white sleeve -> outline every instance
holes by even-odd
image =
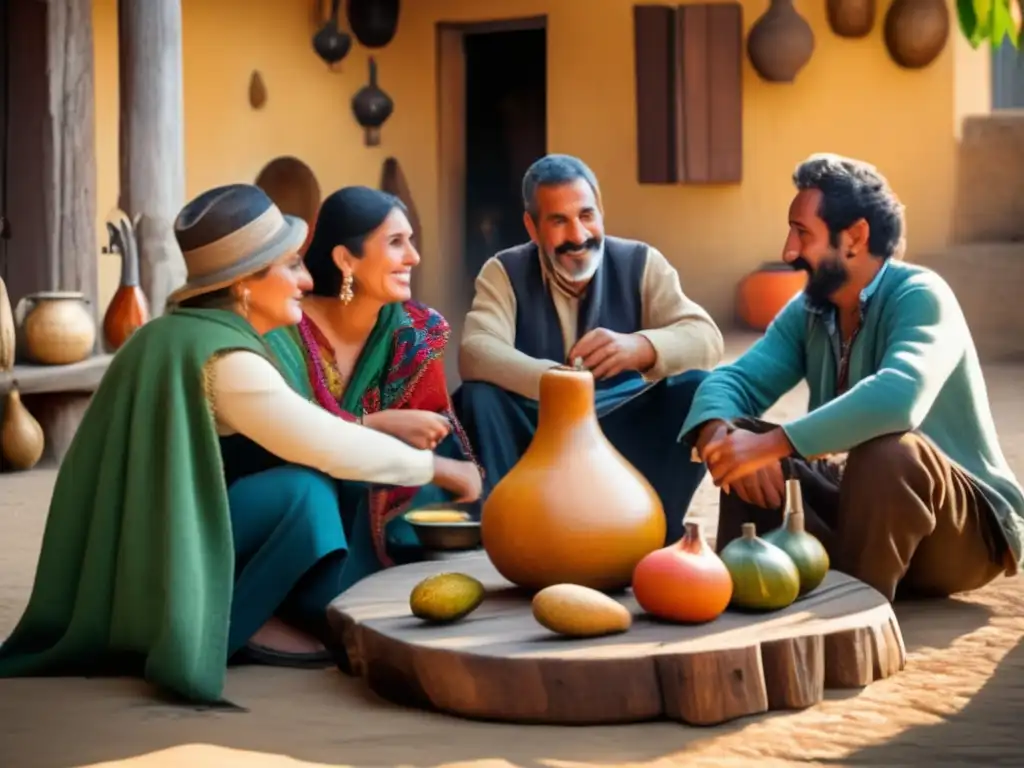
[[[239,350],[222,355],[211,362],[211,396],[215,417],[222,426],[246,436],[265,449],[288,462],[312,467],[339,479],[402,486],[422,486],[433,479],[433,454],[429,451],[416,449],[388,435],[339,418],[305,399],[291,388],[271,362],[257,354]]]

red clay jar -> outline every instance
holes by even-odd
[[[739,283],[737,291],[737,309],[740,319],[753,330],[764,331],[772,320],[793,297],[804,289],[807,279],[806,271],[796,270],[782,262],[770,262],[763,265],[757,270],[749,274]]]

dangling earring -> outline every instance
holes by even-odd
[[[353,278],[351,274],[345,274],[343,279],[342,286],[339,296],[340,301],[345,305],[347,305],[354,299],[353,282]]]
[[[243,316],[247,319],[249,318],[251,295],[249,288],[243,288],[241,295],[241,307]]]

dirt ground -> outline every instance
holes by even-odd
[[[283,768],[287,766],[524,766],[528,768],[576,768],[613,765],[668,766],[872,765],[877,766],[1024,765],[1024,749],[1019,722],[1024,706],[1024,580],[1004,578],[970,597],[934,603],[900,605],[897,611],[908,649],[908,666],[902,674],[859,691],[830,694],[824,703],[800,713],[765,715],[706,730],[668,723],[586,728],[527,727],[473,722],[391,706],[336,670],[312,672],[248,667],[230,671],[227,696],[250,709],[247,713],[213,713],[173,707],[154,701],[145,685],[134,680],[28,679],[0,681],[0,767],[11,768],[90,766],[213,768]],[[0,637],[14,627],[28,598],[54,472],[41,470],[0,478]],[[1018,403],[1022,366],[987,367],[987,380],[1005,452],[1019,476],[1024,476],[1024,411]],[[717,504],[713,487],[703,485],[691,511],[713,531]],[[781,419],[803,409],[806,392],[800,388],[778,404],[769,415]],[[749,339],[730,339],[733,354]]]

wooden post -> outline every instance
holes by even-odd
[[[49,287],[53,289],[80,291],[90,300],[94,316],[103,312],[98,306],[98,254],[96,228],[96,168],[95,145],[94,58],[92,23],[92,4],[90,0],[49,0],[47,17],[47,60],[49,80],[49,93],[46,138],[43,151],[45,172],[44,197]]]
[[[184,202],[184,154],[182,60],[182,21],[180,0],[118,0],[120,85],[120,206],[131,218],[142,216],[137,227],[141,285],[147,296],[153,317],[163,313],[166,296],[185,281],[186,269],[173,233],[173,222]]]

